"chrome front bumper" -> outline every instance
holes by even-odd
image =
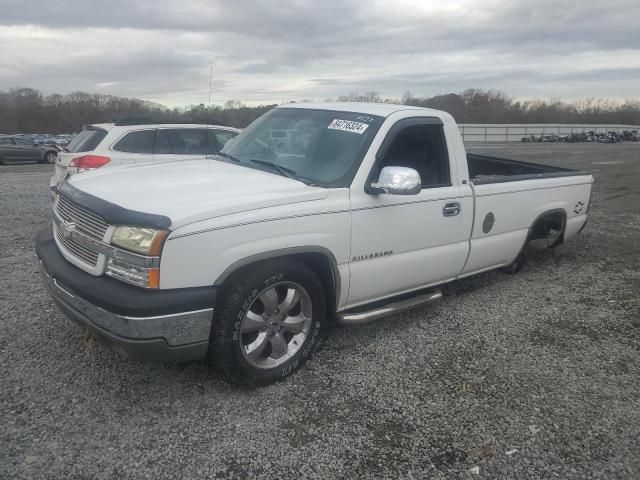
[[[207,353],[213,312],[213,308],[157,316],[135,317],[119,315],[108,311],[89,302],[51,276],[46,270],[43,264],[39,261],[40,275],[48,291],[55,302],[68,317],[87,328],[108,344],[132,358],[143,361],[177,362],[204,358]]]

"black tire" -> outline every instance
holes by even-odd
[[[50,150],[45,153],[42,159],[39,163],[44,164],[54,164],[57,156],[57,152]]]
[[[326,320],[326,298],[322,283],[316,274],[302,262],[287,258],[282,258],[260,262],[243,268],[227,279],[222,287],[214,314],[209,351],[209,359],[222,370],[229,380],[242,385],[251,386],[263,386],[288,377],[302,366],[312,353]],[[311,301],[311,321],[306,337],[300,345],[296,344],[297,351],[290,358],[274,368],[259,368],[253,365],[245,358],[241,325],[248,311],[264,291],[287,282],[303,287]]]
[[[512,275],[519,273],[523,268],[524,267],[524,263],[522,258],[520,254],[512,263],[506,266],[501,268],[501,272]]]

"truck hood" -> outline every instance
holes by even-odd
[[[67,180],[70,185],[86,193],[129,210],[165,216],[170,219],[172,229],[203,220],[268,207],[323,199],[328,196],[328,190],[319,187],[309,186],[299,181],[247,167],[216,160],[200,158],[173,162],[148,163],[143,165],[92,171],[76,175]]]

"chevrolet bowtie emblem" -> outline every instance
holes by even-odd
[[[73,222],[68,222],[64,221],[63,224],[62,233],[65,238],[71,238],[73,230],[74,232],[77,225]]]

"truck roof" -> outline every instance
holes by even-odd
[[[386,117],[398,111],[409,110],[413,110],[427,112],[439,112],[436,110],[413,106],[382,103],[339,102],[327,102],[319,103],[305,102],[303,103],[293,103],[281,105],[275,108],[290,108],[307,109],[324,110],[341,111],[374,115]]]
[[[239,132],[240,130],[236,128],[222,125],[210,124],[200,123],[202,124],[182,123],[156,123],[150,122],[148,123],[139,123],[123,125],[118,125],[114,123],[102,123],[86,125],[84,128],[99,128],[108,131],[115,127],[124,127],[129,129],[142,128],[214,128]]]

